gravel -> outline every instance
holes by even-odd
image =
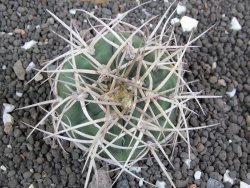
[[[217,24],[194,44],[201,48],[194,48],[185,55],[188,69],[192,72],[185,75],[186,81],[199,80],[199,82],[189,85],[194,92],[204,90],[203,94],[223,96],[218,99],[201,99],[201,105],[205,113],[198,116],[191,115],[189,119],[190,126],[195,127],[217,123],[220,124],[214,127],[190,132],[190,141],[193,147],[190,165],[190,169],[184,161],[188,159],[187,146],[184,142],[175,147],[172,163],[175,168],[174,170],[161,153],[158,154],[177,186],[181,188],[194,183],[200,188],[231,187],[227,183],[223,183],[223,177],[226,170],[230,171],[229,176],[236,179],[234,187],[239,187],[240,181],[250,184],[250,87],[250,8],[248,0],[203,1],[192,0],[183,2],[187,8],[185,15],[200,21],[194,35],[195,37],[212,25]],[[40,68],[42,63],[66,51],[66,43],[51,32],[50,28],[62,34],[67,34],[62,26],[47,13],[46,9],[52,10],[59,17],[67,23],[73,18],[79,21],[77,23],[80,29],[88,29],[84,16],[78,13],[71,15],[68,10],[76,8],[83,8],[90,11],[94,10],[97,16],[107,18],[113,17],[136,6],[135,1],[111,0],[107,3],[95,5],[87,2],[73,1],[60,1],[52,0],[35,2],[30,0],[8,1],[0,0],[0,33],[0,50],[0,107],[4,103],[11,103],[17,108],[49,99],[50,89],[47,82],[40,86],[42,81],[26,83],[35,75],[35,71],[24,72],[30,62],[34,63],[36,68]],[[7,173],[0,169],[0,187],[7,187],[11,188],[28,187],[32,184],[36,187],[84,187],[86,172],[80,174],[83,167],[84,153],[73,147],[68,142],[63,142],[65,153],[57,144],[48,146],[43,139],[43,134],[35,131],[28,139],[27,137],[31,130],[21,122],[33,125],[41,119],[44,113],[38,108],[15,111],[10,114],[14,117],[13,131],[6,135],[1,121],[0,128],[0,166],[4,165],[7,169]],[[164,181],[169,185],[167,178],[156,164],[156,160],[148,158],[138,164],[143,167],[141,172],[136,174],[155,184],[157,180]],[[170,4],[160,0],[143,6],[151,15],[162,15]],[[125,20],[131,24],[139,26],[147,17],[141,8],[131,13]],[[139,181],[125,173],[119,178],[116,187],[139,187]],[[180,44],[188,40],[189,33],[183,33],[181,27],[176,25],[176,36]],[[240,31],[229,30],[232,17],[236,17],[242,27]],[[32,39],[38,42],[35,46],[26,51],[20,47]],[[190,108],[197,112],[201,112],[197,103],[190,102]],[[194,180],[194,174],[197,170],[201,171],[202,175],[200,180]],[[40,127],[48,130],[51,126],[49,121]],[[17,29],[24,29],[24,35],[13,32]],[[226,92],[235,90],[234,96],[228,96]],[[16,91],[22,92],[24,96],[16,97]],[[152,30],[158,22],[152,22],[152,26],[147,29]],[[164,148],[166,153],[170,153],[172,148]],[[112,172],[109,177],[114,178],[116,174]],[[144,183],[143,187],[151,187]],[[91,20],[92,25],[97,21]],[[97,163],[98,167],[103,165]],[[7,69],[2,69],[3,65]]]

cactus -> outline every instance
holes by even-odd
[[[166,114],[169,118],[169,121],[162,116],[155,121],[149,120],[149,117],[162,115],[156,105],[144,97],[147,95],[153,95],[170,90],[175,88],[177,80],[176,74],[171,75],[167,81],[162,86],[157,93],[152,93],[170,73],[171,64],[151,71],[149,73],[142,82],[141,86],[136,84],[146,73],[147,69],[141,67],[138,71],[138,78],[136,78],[137,67],[139,66],[139,61],[145,61],[149,63],[148,67],[156,61],[156,54],[161,51],[153,51],[149,53],[146,51],[142,51],[149,54],[144,56],[140,56],[129,59],[129,57],[122,59],[122,56],[126,56],[125,52],[121,52],[108,68],[107,64],[116,50],[113,46],[100,37],[97,41],[94,47],[95,54],[91,56],[101,63],[94,67],[90,59],[83,55],[79,55],[75,57],[75,65],[77,70],[87,70],[96,71],[96,74],[87,74],[79,75],[72,72],[60,72],[57,87],[58,96],[65,98],[73,93],[77,91],[75,76],[79,76],[82,81],[80,81],[81,89],[85,89],[92,84],[99,82],[95,87],[91,88],[93,93],[83,91],[77,94],[79,99],[71,108],[65,110],[66,103],[60,107],[60,114],[64,111],[63,116],[63,122],[73,127],[90,121],[90,117],[92,121],[107,118],[109,116],[113,119],[119,118],[119,120],[109,125],[105,125],[105,122],[99,123],[97,127],[93,124],[77,129],[79,132],[87,135],[96,136],[103,126],[107,127],[104,133],[105,141],[111,143],[112,141],[114,145],[106,148],[118,161],[127,161],[132,149],[136,142],[136,138],[140,130],[139,128],[144,123],[141,121],[147,121],[157,126],[164,128],[171,128],[170,123],[175,124],[177,116],[175,107]],[[150,135],[144,134],[141,140],[145,142],[152,141],[151,135],[155,139],[160,141],[169,134],[157,130],[155,131],[150,131]],[[136,35],[131,39],[133,48],[137,51],[143,47],[143,40]],[[169,101],[155,99],[164,112],[173,106]],[[134,159],[138,157],[146,146],[140,142],[137,149],[129,159]],[[62,70],[73,70],[73,61],[71,59],[62,66]],[[118,139],[119,135],[123,132],[122,128],[128,129],[137,128],[137,133],[133,131],[133,135],[126,133]],[[107,33],[104,37],[116,44],[120,45],[112,33]],[[88,139],[80,134],[71,132],[71,136],[82,140]],[[120,38],[128,39],[129,33],[119,33]],[[86,107],[86,113],[81,109],[84,104]],[[173,91],[164,94],[166,97],[173,93]],[[100,155],[106,158],[105,152],[101,152]],[[106,103],[106,105],[99,106],[98,102],[102,103]],[[131,118],[124,118],[125,115],[131,115]],[[90,102],[97,96],[96,102]],[[116,62],[121,62],[121,65],[116,65]],[[141,94],[138,92],[140,86],[141,88]],[[103,73],[106,68],[108,73]],[[167,54],[163,54],[161,60]],[[143,109],[148,105],[147,110]],[[85,144],[88,148],[90,145]],[[112,109],[114,105],[116,109]],[[149,111],[152,110],[154,114]],[[145,113],[143,116],[141,112]]]
[[[87,188],[91,172],[95,167],[95,158],[117,166],[120,170],[114,183],[123,171],[137,178],[141,178],[128,169],[139,161],[144,159],[146,155],[151,154],[156,160],[173,187],[175,186],[165,167],[157,155],[156,150],[162,153],[171,164],[170,157],[164,151],[165,144],[175,146],[178,137],[188,144],[188,152],[190,156],[189,131],[193,129],[188,127],[186,116],[193,111],[185,104],[192,99],[197,101],[199,105],[198,98],[207,98],[213,96],[201,96],[199,92],[193,92],[183,78],[184,71],[182,59],[187,48],[195,41],[206,32],[191,40],[191,35],[186,45],[178,46],[174,33],[174,28],[167,27],[172,14],[166,18],[172,4],[150,34],[143,30],[155,17],[151,18],[137,28],[121,20],[134,9],[128,11],[121,16],[111,20],[107,23],[88,12],[81,9],[77,10],[95,19],[101,25],[93,26],[89,29],[96,33],[92,38],[85,40],[73,26],[72,21],[70,26],[67,25],[55,15],[49,11],[48,12],[70,32],[69,39],[59,35],[70,44],[70,50],[46,64],[38,73],[47,72],[48,76],[55,99],[32,105],[25,108],[42,105],[51,104],[51,109],[34,127],[30,134],[36,129],[47,134],[47,138],[56,139],[61,146],[61,139],[70,141],[87,153],[83,171],[88,164],[88,171],[85,186]],[[54,132],[48,132],[37,127],[51,115]],[[59,61],[60,62],[55,70],[50,70],[49,66]],[[159,29],[162,23],[164,23],[161,32]],[[151,182],[143,181],[152,185]]]

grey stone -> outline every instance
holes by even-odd
[[[128,180],[122,180],[118,182],[117,181],[116,188],[130,188]]]
[[[9,135],[13,132],[13,127],[12,123],[6,123],[4,126],[4,132]]]
[[[176,187],[187,187],[189,179],[188,178],[185,180],[177,180],[176,183]]]
[[[207,183],[207,188],[224,188],[224,186],[220,181],[210,178],[209,179]]]
[[[222,161],[226,160],[226,157],[227,155],[225,151],[220,151],[219,156],[219,157]]]
[[[27,171],[23,173],[23,177],[26,179],[32,176],[32,173],[29,171]]]
[[[153,159],[148,158],[146,164],[148,166],[152,166],[153,165],[152,160]]]
[[[14,129],[14,136],[15,138],[19,137],[22,133],[19,129]]]
[[[237,173],[236,171],[231,171],[230,170],[229,175],[232,179],[236,179]]]
[[[16,178],[14,177],[12,177],[8,179],[8,188],[16,188],[18,186],[18,182]]]
[[[112,7],[112,13],[115,14],[119,13],[118,3],[114,3]]]
[[[216,103],[220,109],[224,109],[224,108],[226,104],[222,99],[216,99],[215,101]]]
[[[44,162],[44,158],[42,157],[38,157],[36,161],[37,161],[38,164],[42,164]]]
[[[110,10],[106,8],[103,8],[102,11],[103,14],[109,16],[113,15],[112,14]]]
[[[218,84],[225,87],[226,85],[226,83],[224,79],[219,79],[218,82]]]
[[[74,173],[70,173],[68,177],[68,185],[69,187],[73,187],[75,185],[76,181],[76,175]]]
[[[54,18],[48,18],[47,23],[53,25],[54,23]]]
[[[112,183],[111,182],[111,178],[109,176],[108,172],[104,169],[98,169],[97,171],[97,175],[94,175],[91,182],[89,186],[89,188],[96,188],[111,187]],[[98,183],[97,180],[97,176],[98,178]]]
[[[182,179],[182,173],[180,171],[176,171],[173,175],[174,178],[178,180]]]
[[[79,154],[77,152],[73,152],[72,154],[72,158],[75,160],[77,160],[79,158]]]
[[[246,173],[248,174],[246,175],[248,180],[250,180],[250,173]]]
[[[0,4],[0,11],[5,11],[6,10],[6,6],[4,4]]]
[[[33,176],[34,179],[39,180],[41,178],[41,174],[39,173],[34,173]]]
[[[238,157],[242,157],[242,149],[240,145],[238,144],[233,144],[233,150],[236,154],[237,152]]]
[[[20,60],[19,60],[14,64],[13,69],[14,71],[19,80],[25,80],[25,69],[24,69],[22,64]]]
[[[208,175],[210,175],[210,177],[219,181],[222,180],[222,176],[217,172],[212,172]]]
[[[16,174],[15,170],[12,170],[8,172],[7,176],[10,177],[14,176]]]
[[[234,164],[234,168],[237,172],[240,168],[241,166],[241,163],[239,159],[235,159],[233,162]]]
[[[216,76],[212,76],[209,78],[209,82],[212,84],[213,84],[217,83],[218,79]]]
[[[5,148],[4,153],[7,154],[12,152],[12,148],[7,148],[9,147]]]
[[[21,13],[25,12],[25,8],[23,7],[18,7],[17,10],[20,14]]]
[[[249,114],[246,118],[246,122],[248,127],[250,128],[250,116]]]
[[[230,133],[234,135],[239,133],[240,128],[239,125],[232,123],[230,123],[229,127]]]

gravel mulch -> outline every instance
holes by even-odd
[[[191,143],[193,147],[191,164],[189,169],[185,161],[188,155],[185,143],[179,144],[174,153],[173,162],[175,169],[171,168],[167,161],[162,162],[168,167],[174,181],[179,188],[194,184],[201,188],[216,188],[207,183],[212,180],[218,180],[222,187],[240,187],[240,180],[250,185],[250,47],[250,0],[191,0],[183,2],[188,10],[183,14],[199,20],[198,28],[193,35],[201,33],[212,25],[216,24],[210,31],[195,43],[202,47],[189,50],[185,57],[188,69],[192,72],[185,75],[185,80],[199,80],[191,86],[194,91],[204,90],[203,94],[223,96],[219,99],[205,99],[200,102],[206,115],[202,115],[197,103],[190,103],[191,108],[200,113],[199,117],[194,115],[189,118],[190,126],[194,127],[216,123],[221,123],[213,128],[204,129],[191,132]],[[79,13],[73,15],[68,12],[74,8],[82,8],[89,11],[94,10],[97,17],[112,17],[136,6],[136,1],[111,0],[107,3],[97,5],[87,2],[55,0],[0,0],[0,108],[4,102],[11,104],[17,108],[43,101],[49,98],[50,92],[49,83],[41,84],[45,77],[26,84],[35,74],[35,71],[25,71],[29,64],[33,62],[36,68],[40,68],[42,63],[67,50],[66,43],[50,31],[50,28],[61,34],[67,34],[62,26],[47,13],[47,8],[68,24],[72,17],[83,31],[88,28],[85,17]],[[67,153],[62,150],[57,144],[50,140],[43,141],[44,134],[35,131],[28,139],[27,137],[31,130],[21,122],[29,123],[33,125],[41,119],[44,113],[40,108],[30,108],[32,109],[13,111],[11,114],[15,120],[12,128],[7,133],[0,118],[0,187],[16,188],[23,187],[35,188],[50,187],[70,187],[80,188],[84,185],[86,173],[81,173],[84,157],[84,153],[65,141],[64,146]],[[162,0],[153,1],[147,5],[133,12],[125,20],[134,25],[140,25],[142,20],[147,20],[145,10],[152,15],[162,15],[169,5]],[[151,182],[164,181],[168,184],[167,179],[152,158],[141,162],[142,170],[138,175]],[[139,187],[139,181],[130,176],[123,174],[117,187],[122,187],[127,181],[130,188]],[[183,44],[189,38],[189,33],[183,32],[180,26],[176,24],[176,32],[178,40]],[[233,17],[237,18],[242,29],[238,31],[230,30],[230,24]],[[32,40],[38,43],[28,50],[21,48],[25,43]],[[235,183],[224,182],[227,171]],[[41,128],[49,130],[51,123],[47,120]],[[201,177],[195,180],[194,174],[198,175],[196,171],[201,171]],[[150,28],[152,30],[157,23],[153,22]],[[166,148],[166,153],[170,152],[170,148]],[[115,173],[110,173],[110,177],[114,177]],[[140,187],[150,187],[144,184]],[[173,17],[181,17],[179,14]]]

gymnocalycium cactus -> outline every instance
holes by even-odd
[[[189,132],[193,128],[188,128],[186,117],[191,111],[185,103],[193,99],[202,98],[207,98],[212,96],[200,96],[200,92],[193,92],[183,78],[184,71],[182,59],[187,48],[204,33],[191,40],[191,36],[186,45],[178,47],[173,28],[169,27],[168,23],[173,13],[167,18],[171,5],[150,34],[148,31],[147,26],[157,15],[149,19],[138,28],[121,20],[132,10],[126,12],[114,19],[100,19],[85,10],[77,9],[97,21],[100,25],[94,26],[89,22],[91,27],[87,33],[91,30],[96,34],[89,39],[80,35],[71,21],[70,27],[49,11],[48,12],[70,32],[69,39],[59,36],[70,44],[69,51],[47,63],[39,72],[48,72],[48,76],[55,99],[34,105],[51,104],[51,109],[46,115],[34,128],[47,134],[47,138],[51,137],[58,140],[59,144],[62,139],[70,141],[87,153],[84,170],[88,164],[88,171],[85,186],[87,188],[92,168],[96,171],[95,162],[96,158],[117,166],[120,170],[119,177],[122,172],[126,172],[137,178],[141,178],[129,171],[130,167],[140,160],[144,159],[147,154],[151,153],[169,180],[173,187],[175,186],[167,172],[167,170],[155,152],[159,150],[171,164],[170,157],[164,151],[164,145],[176,146],[178,137],[188,144],[188,151],[190,155]],[[50,115],[52,119],[54,132],[50,133],[37,128]],[[57,61],[57,66],[55,70],[47,69]]]
[[[175,92],[175,88],[177,81],[177,77],[174,73],[170,73],[171,69],[174,65],[170,62],[166,65],[157,67],[156,62],[163,60],[165,55],[162,50],[155,50],[143,49],[145,41],[136,35],[132,36],[131,33],[116,33],[116,37],[113,33],[109,32],[101,37],[96,37],[96,42],[94,46],[94,53],[89,57],[83,54],[76,55],[74,61],[68,60],[61,68],[56,86],[58,96],[65,99],[69,96],[75,95],[76,102],[71,106],[72,102],[69,97],[58,110],[62,115],[62,121],[66,124],[72,127],[78,126],[80,127],[69,132],[72,137],[81,140],[95,140],[98,134],[102,133],[102,139],[96,140],[104,143],[107,151],[111,153],[114,158],[119,161],[124,161],[138,158],[145,153],[145,143],[155,140],[160,141],[169,134],[167,132],[163,132],[156,127],[169,128],[175,124],[177,116],[176,110],[176,106],[170,102],[168,98]],[[97,151],[101,157],[109,158],[106,152],[100,148]],[[151,126],[152,130],[148,129],[149,133],[139,133],[148,126]],[[89,148],[92,144],[84,143],[80,147]],[[164,97],[160,99],[159,91]],[[135,145],[137,145],[136,150],[132,151]],[[121,43],[128,45],[123,47]],[[120,52],[117,48],[123,49]],[[139,142],[137,137],[141,137]],[[127,43],[122,42],[127,40]],[[164,115],[161,114],[164,110]],[[78,88],[76,85],[78,81]]]

